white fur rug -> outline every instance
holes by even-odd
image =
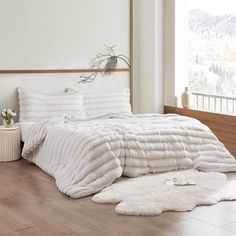
[[[168,211],[189,211],[200,205],[213,205],[220,201],[236,200],[236,180],[227,180],[226,175],[220,173],[206,172],[208,173],[199,172],[195,170],[172,172],[155,175],[151,175],[128,179],[113,184],[94,196],[92,200],[97,203],[118,203],[115,210],[118,214],[133,215],[139,215],[154,216],[159,215],[163,212]],[[166,179],[171,179],[174,178],[187,178],[194,180],[196,184],[195,186],[177,186],[173,185],[169,186],[164,183]]]

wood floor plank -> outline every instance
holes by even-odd
[[[199,211],[200,210],[208,214],[209,215],[216,217],[220,217],[216,219],[221,219],[223,218],[221,226],[235,222],[236,222],[236,212],[235,212],[232,210],[227,210],[222,207],[219,207],[217,203],[216,205],[208,206],[203,206],[199,207]],[[226,205],[227,205],[228,202],[222,202],[221,206]],[[236,201],[233,201],[234,205],[236,205]]]
[[[76,232],[73,233],[71,233],[64,235],[67,236],[85,236]],[[94,235],[92,233],[89,235]],[[95,235],[96,235],[96,234],[95,233]]]
[[[20,236],[17,232],[13,231],[6,233],[1,233],[1,236]]]
[[[99,230],[99,228],[95,227],[80,219],[75,216],[74,216],[73,212],[67,209],[64,205],[62,201],[57,201],[53,202],[48,202],[35,205],[29,205],[26,209],[26,210],[35,214],[40,218],[39,221],[38,225],[44,224],[43,219],[45,218],[50,219],[50,224],[54,224],[60,225],[61,229],[59,233],[67,233],[78,232],[83,233],[84,236],[87,235],[91,235],[91,232],[95,233],[98,235],[108,235],[104,230],[103,232],[100,228],[101,234],[97,233]],[[51,229],[47,227],[46,229],[45,226],[40,226],[43,228],[45,232],[51,231]],[[60,207],[62,208],[56,207],[54,207],[58,205],[62,206]],[[53,223],[52,222],[53,219]]]
[[[93,235],[100,236],[111,236],[114,234],[111,232],[107,232],[100,227],[98,227],[92,224],[87,223],[86,221],[84,222],[79,219],[78,220],[77,222],[73,222],[67,223],[68,228],[69,227],[78,234],[80,235],[87,236]],[[76,234],[74,233],[71,233],[68,235],[72,234]]]
[[[98,227],[102,227],[103,229],[116,235],[148,235],[175,236],[173,235],[181,236],[190,235],[195,236],[201,236],[201,233],[185,227],[179,227],[178,223],[174,222],[170,220],[164,219],[161,216],[157,217],[135,217],[116,215],[114,211],[114,206],[110,205],[103,205],[91,203],[88,198],[84,200],[84,206],[80,206],[76,205],[74,209],[79,213],[77,217],[81,217],[91,224],[94,224]],[[67,209],[73,206],[69,204],[66,207]]]
[[[34,223],[34,225],[38,227],[42,231],[46,234],[52,235],[54,234],[58,236],[60,236],[68,233],[72,233],[73,231],[71,228],[67,227],[65,223],[61,222],[57,219],[57,215],[49,215],[48,213],[43,206],[43,204],[36,204],[34,205],[29,205],[29,206],[25,208],[25,213],[26,211],[27,215],[31,216],[32,220]]]
[[[211,224],[215,226],[220,227],[225,225],[231,223],[236,220],[236,216],[235,214],[235,218],[229,217],[225,215],[221,214],[223,215],[218,214],[214,214],[214,211],[210,211],[212,210],[210,208],[213,206],[201,207],[202,206],[195,208],[191,213],[190,211],[190,216],[197,219],[201,220],[209,224]],[[209,208],[208,209],[208,210],[205,209]],[[235,203],[236,205],[236,202]]]
[[[179,223],[181,222],[177,222],[170,220],[166,219],[163,217],[165,213],[163,215],[156,217],[151,218],[147,217],[142,219],[142,221],[150,222],[149,223],[150,225],[154,225],[159,228],[160,228],[166,233],[173,236],[189,236],[187,235],[196,236],[202,236],[206,235],[202,233],[198,230],[194,230],[191,228],[186,226],[184,227]]]
[[[102,205],[93,203],[88,199],[82,199],[77,205],[72,202],[68,201],[61,204],[56,207],[61,207],[66,209],[69,211],[76,217],[87,222],[89,224],[95,226],[99,230],[103,233],[105,231],[107,235],[112,235],[116,236],[121,235],[137,236],[146,235],[153,235],[172,236],[166,233],[160,228],[155,226],[150,225],[146,222],[141,221],[139,217],[133,217],[116,215],[114,211],[114,206],[108,205]],[[78,233],[82,233],[80,229],[76,229]]]
[[[31,227],[33,228],[28,228],[16,231],[17,234],[21,236],[48,236],[50,235],[45,233],[37,227]]]
[[[5,225],[5,227],[13,230],[17,230],[35,226],[30,217],[27,217],[25,214],[24,208],[19,205],[15,202],[10,199],[12,198],[9,198],[5,199],[0,199],[0,222]]]
[[[234,234],[232,235],[236,235],[236,223],[233,223],[226,225],[221,228],[225,230],[226,230],[232,233]]]
[[[235,236],[235,234],[230,232],[226,230],[210,224],[204,222],[198,219],[192,218],[190,219],[184,220],[180,222],[180,223],[182,227],[186,227],[190,228],[195,231],[199,231],[201,233],[206,235],[217,236],[224,236],[222,235],[229,236]]]
[[[173,222],[177,222],[191,218],[192,218],[191,213],[189,212],[164,212],[160,217],[163,219],[167,219],[173,221]]]
[[[8,225],[3,224],[5,223],[0,221],[0,235],[15,235],[13,234],[17,235],[17,233],[15,233],[13,229],[9,227],[6,226]]]
[[[219,202],[217,205],[217,207],[223,208],[224,210],[230,214],[234,214],[236,217],[236,202],[234,201],[227,201],[225,202]]]

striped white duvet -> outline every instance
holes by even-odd
[[[134,177],[145,174],[184,169],[193,168],[205,171],[218,171],[223,172],[236,171],[236,161],[208,128],[195,119],[173,115],[164,115],[150,114],[146,115],[117,116],[115,115],[95,119],[75,121],[68,121],[64,118],[55,118],[51,120],[37,123],[33,125],[24,146],[22,156],[26,159],[33,162],[49,174],[55,178],[58,187],[60,191],[71,197],[76,198],[87,196],[96,192],[109,185],[123,174],[130,177]]]

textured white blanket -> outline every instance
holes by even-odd
[[[86,120],[69,121],[64,118],[56,118],[51,120],[38,123],[32,126],[29,136],[24,146],[22,156],[26,159],[33,162],[49,174],[55,178],[58,187],[60,191],[74,198],[84,197],[97,192],[113,182],[123,174],[130,177],[134,177],[149,173],[156,173],[168,171],[193,168],[205,171],[216,171],[221,172],[236,171],[236,161],[208,128],[195,119],[174,115],[165,115],[150,114],[146,115],[120,116],[111,115],[101,118]]]

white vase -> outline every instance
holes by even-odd
[[[183,108],[185,108],[190,109],[192,106],[192,94],[188,87],[185,87],[185,90],[182,94],[181,101],[182,99],[182,104]]]
[[[8,122],[4,119],[3,120],[3,126],[6,128],[12,128],[14,125],[14,121],[11,117],[10,123],[6,123]]]

